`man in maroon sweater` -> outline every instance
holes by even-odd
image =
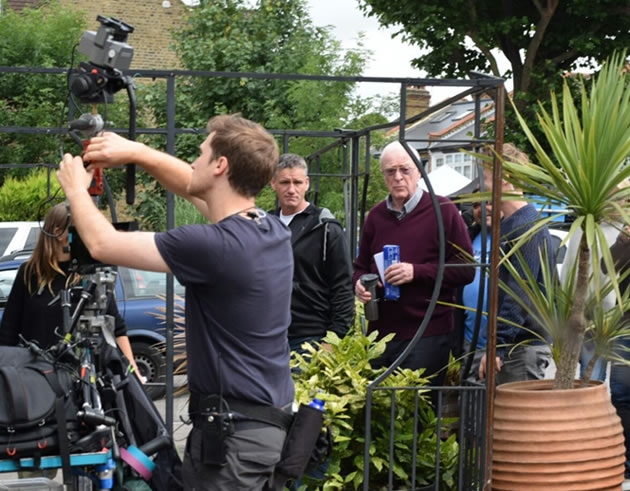
[[[388,366],[401,354],[418,329],[425,316],[437,277],[439,257],[439,242],[437,217],[429,193],[423,191],[419,185],[420,173],[414,162],[400,142],[393,142],[385,147],[381,156],[381,166],[389,194],[386,200],[377,204],[370,211],[364,225],[353,277],[356,297],[364,303],[372,299],[359,280],[361,274],[378,272],[373,255],[382,251],[384,245],[392,244],[400,246],[400,264],[394,264],[384,271],[385,281],[400,287],[400,298],[395,301],[383,300],[383,289],[378,287],[379,320],[369,322],[369,331],[377,330],[381,337],[389,333],[396,333],[395,338],[389,342],[385,353],[371,364],[375,367]],[[473,281],[475,272],[473,267],[448,267],[448,264],[465,262],[463,251],[472,256],[472,247],[466,226],[455,205],[446,198],[438,196],[445,232],[445,267],[438,301],[454,303],[456,289]],[[413,369],[426,368],[425,375],[437,374],[430,383],[436,386],[443,384],[445,371],[437,372],[449,362],[449,334],[454,324],[453,308],[438,304],[421,338],[400,366]]]

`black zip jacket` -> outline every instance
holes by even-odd
[[[339,337],[344,337],[352,323],[354,314],[354,295],[352,285],[352,268],[347,244],[341,224],[328,209],[310,204],[305,210],[293,218],[289,226],[292,233],[292,244],[294,260],[294,272],[291,308],[292,321],[289,330],[289,338],[313,336],[324,336],[328,330],[334,331]],[[276,210],[272,213],[279,216],[280,210]]]

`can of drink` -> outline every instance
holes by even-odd
[[[383,248],[383,266],[385,271],[386,269],[393,264],[400,263],[400,247],[397,245],[385,245]],[[400,296],[400,287],[396,285],[392,285],[385,281],[384,284],[384,298],[387,300],[398,300]]]

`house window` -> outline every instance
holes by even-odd
[[[471,179],[472,177],[472,169],[470,165],[464,165],[463,168],[463,175],[468,178]]]
[[[444,112],[439,114],[433,117],[430,121],[432,123],[438,123],[443,121],[454,114],[456,113],[453,111],[446,111]]]
[[[444,165],[444,158],[437,158],[436,161],[436,168],[438,168]]]
[[[465,111],[453,118],[455,120],[459,120],[463,119],[472,114],[473,114],[474,111],[472,110],[469,110]]]
[[[454,162],[457,163],[461,163],[463,160],[462,154],[460,153],[454,155]]]
[[[452,164],[453,162],[453,155],[446,155],[445,159],[446,164]]]

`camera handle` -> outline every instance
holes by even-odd
[[[91,137],[99,135],[104,130],[104,122],[100,114],[98,114],[97,106],[93,103],[92,108],[92,113],[84,113],[77,119],[69,122],[69,133],[74,141],[81,149],[82,155],[85,149],[85,146]],[[88,190],[89,196],[98,196],[103,194],[104,188],[103,170],[97,167],[94,172],[92,181]],[[83,140],[79,135],[80,131],[88,141]],[[89,161],[84,164],[87,165]]]
[[[102,118],[98,113],[96,104],[92,104],[92,113],[85,113],[75,120],[69,122],[69,133],[72,138],[83,151],[85,147],[85,143],[78,133],[80,132],[88,139],[101,133],[104,128],[104,122]],[[128,136],[130,140],[135,141],[136,139],[137,124],[136,119],[137,107],[135,90],[132,78],[129,76],[119,76],[118,82],[120,89],[123,85],[126,89],[129,102],[129,131]],[[135,200],[135,184],[136,168],[135,164],[131,163],[126,165],[126,203],[132,205]],[[96,169],[93,181],[90,187],[89,192],[91,196],[103,194],[104,187],[102,169]]]

